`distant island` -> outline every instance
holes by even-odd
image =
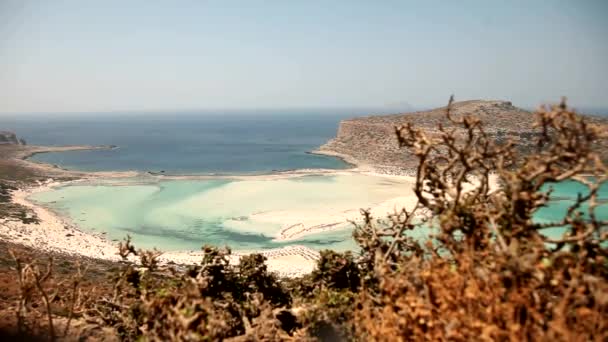
[[[362,117],[344,120],[340,123],[336,138],[329,141],[313,153],[339,157],[350,163],[362,168],[385,174],[402,174],[413,175],[418,161],[410,154],[399,148],[395,134],[395,127],[411,123],[416,127],[421,128],[428,132],[433,132],[437,130],[438,124],[442,124],[446,129],[456,129],[465,132],[461,128],[457,128],[445,118],[445,106],[431,110],[397,114]],[[457,118],[463,115],[475,115],[483,122],[486,133],[495,138],[498,143],[511,139],[515,142],[518,150],[524,155],[530,152],[534,147],[534,139],[540,132],[534,127],[535,117],[533,113],[513,106],[511,102],[494,100],[471,100],[452,103],[452,115]],[[608,119],[594,116],[586,115],[587,120],[590,124],[599,125],[605,125],[608,132]],[[598,149],[601,153],[603,160],[608,160],[608,146],[599,145]]]

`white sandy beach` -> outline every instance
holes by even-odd
[[[357,188],[360,183],[370,182],[366,187],[378,192],[392,190],[381,196],[368,193],[362,195],[371,201],[367,207],[358,206],[359,202],[332,203],[330,199],[319,207],[303,208],[297,205],[283,210],[271,210],[254,213],[248,219],[264,224],[266,223],[282,227],[275,236],[275,241],[290,241],[312,234],[345,228],[349,221],[358,221],[362,219],[360,208],[369,209],[373,217],[383,218],[404,208],[411,210],[417,201],[412,189],[415,178],[408,176],[391,176],[374,173],[368,170],[353,169],[349,170],[297,170],[265,175],[241,176],[226,176],[224,177],[243,181],[246,186],[235,193],[256,191],[267,186],[259,181],[279,181],[291,178],[314,175],[353,176],[344,178],[350,182],[342,186]],[[116,243],[107,239],[103,233],[95,234],[83,231],[68,218],[27,199],[33,194],[47,191],[59,186],[101,181],[105,178],[111,178],[113,183],[119,182],[127,175],[133,177],[134,173],[95,173],[76,181],[62,183],[50,181],[37,187],[14,191],[12,201],[31,209],[40,220],[40,224],[25,224],[21,222],[4,219],[0,220],[0,238],[42,250],[116,261],[120,260]],[[311,272],[319,255],[317,251],[301,245],[291,245],[286,247],[257,251],[266,256],[269,270],[284,276],[297,276]],[[161,261],[182,264],[195,264],[201,261],[202,251],[174,251],[162,253]],[[145,175],[137,174],[143,182],[147,180],[184,179],[190,180],[216,178],[212,176],[175,176]],[[237,263],[242,251],[232,255],[231,261]],[[217,193],[217,197],[228,197],[227,193]],[[494,178],[493,187],[497,186]],[[380,188],[374,184],[381,184]]]
[[[39,219],[40,223],[25,224],[21,222],[7,219],[0,219],[0,238],[13,243],[17,243],[43,251],[62,253],[112,261],[121,261],[116,244],[107,240],[104,236],[83,232],[66,218],[59,216],[43,206],[37,205],[28,200],[27,197],[37,192],[47,191],[66,183],[51,182],[26,190],[18,190],[13,192],[13,202],[31,209]],[[310,273],[314,269],[315,263],[319,256],[318,252],[308,247],[296,245],[281,248],[259,251],[250,251],[260,253],[266,257],[269,271],[285,277],[296,277]],[[161,262],[166,263],[170,262],[189,265],[200,263],[203,256],[202,251],[182,251],[178,252],[165,252],[160,257]],[[230,259],[231,263],[237,264],[241,256],[248,254],[244,252],[233,252]]]
[[[261,221],[281,224],[282,228],[276,236],[276,241],[287,241],[323,231],[330,231],[343,228],[345,222],[362,222],[363,218],[360,209],[368,209],[372,217],[379,218],[384,218],[405,209],[409,211],[414,209],[418,201],[413,189],[415,178],[411,176],[389,175],[380,174],[370,171],[361,173],[370,176],[393,180],[402,190],[400,195],[372,205],[367,208],[339,210],[318,210],[313,212],[301,211],[272,211],[252,215],[252,218]],[[490,175],[490,190],[493,191],[499,188],[497,175]],[[474,188],[476,184],[464,183],[464,191],[468,191]],[[419,210],[414,214],[420,218],[427,216],[426,212]]]
[[[82,231],[68,219],[60,216],[45,207],[33,203],[26,198],[37,192],[41,192],[50,190],[66,183],[51,182],[26,190],[18,190],[13,192],[13,202],[30,208],[40,220],[39,224],[25,224],[19,221],[0,219],[0,238],[13,243],[17,243],[43,251],[62,253],[113,261],[121,261],[116,244],[108,240],[102,235],[96,235]],[[283,276],[293,277],[312,272],[318,252],[305,246],[290,246],[283,248],[271,250],[257,251],[266,256],[269,270]],[[202,251],[184,251],[182,252],[166,252],[159,258],[163,262],[173,262],[179,264],[198,264],[202,259]],[[233,253],[231,263],[237,263],[242,253]]]
[[[0,238],[12,242],[35,248],[42,251],[55,252],[113,261],[120,261],[117,244],[105,238],[103,234],[95,234],[81,231],[76,224],[43,206],[34,203],[27,198],[35,193],[48,191],[57,186],[86,182],[88,180],[79,180],[65,183],[51,182],[25,190],[21,189],[13,192],[12,202],[31,209],[39,220],[39,224],[32,223],[27,224],[14,220],[0,219]],[[250,252],[257,252],[267,257],[267,264],[270,271],[288,277],[300,276],[311,272],[319,255],[317,251],[304,246],[293,245],[281,248]],[[202,259],[202,251],[180,251],[178,252],[166,252],[161,255],[160,260],[166,263],[171,262],[179,264],[198,264]],[[234,252],[231,258],[231,263],[238,263],[240,256],[246,254],[243,252]]]
[[[351,222],[362,222],[363,217],[360,209],[355,208],[336,212],[329,211],[313,212],[302,211],[268,212],[252,215],[252,219],[266,222],[277,223],[282,225],[281,231],[276,235],[276,241],[287,241],[297,239],[310,234],[321,232],[325,232],[340,229],[344,229],[345,225],[351,226]],[[414,207],[417,201],[416,196],[412,195],[398,197],[376,204],[368,209],[373,217],[382,218],[399,211],[403,208],[410,210]]]
[[[116,261],[120,260],[115,246],[102,237],[80,231],[77,227],[66,219],[57,215],[48,209],[30,202],[27,197],[37,192],[47,191],[60,184],[56,182],[50,182],[40,186],[26,190],[20,189],[13,192],[12,201],[31,209],[40,221],[39,225],[34,223],[26,224],[19,221],[5,219],[0,219],[0,235],[3,239],[35,248],[39,250],[65,253]]]

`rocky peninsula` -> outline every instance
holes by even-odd
[[[462,130],[448,121],[445,114],[446,108],[441,107],[432,110],[388,115],[371,116],[349,119],[341,121],[336,138],[329,141],[313,153],[336,156],[363,169],[388,174],[414,174],[417,163],[417,159],[403,149],[399,148],[394,128],[410,123],[431,133],[436,132],[439,123],[448,129]],[[523,155],[530,152],[535,146],[535,138],[540,132],[534,127],[535,115],[529,111],[513,106],[511,102],[495,100],[473,100],[452,103],[452,116],[456,118],[466,115],[474,115],[480,118],[484,124],[485,131],[499,143],[512,139]],[[605,125],[608,132],[608,119],[592,116],[587,116],[589,124]],[[608,161],[608,146],[598,146],[604,159]]]
[[[14,132],[6,131],[0,131],[0,145],[2,144],[17,145],[26,145],[26,143],[24,139],[19,139]]]

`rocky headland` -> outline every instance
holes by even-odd
[[[138,172],[89,172],[64,169],[57,165],[50,164],[33,161],[28,158],[39,153],[60,152],[91,150],[106,150],[116,148],[116,146],[110,145],[97,146],[83,145],[61,146],[44,146],[26,145],[22,143],[5,142],[0,144],[0,183],[7,182],[19,186],[35,185],[41,181],[51,178],[58,180],[72,180],[78,178],[123,177],[134,176]]]
[[[24,139],[19,139],[15,133],[8,131],[0,131],[0,144],[19,145],[26,145],[26,143]]]
[[[448,121],[445,114],[446,108],[442,107],[431,110],[388,115],[362,117],[344,120],[340,123],[336,137],[320,147],[315,153],[340,157],[346,161],[357,166],[362,169],[388,174],[414,174],[418,160],[406,150],[399,148],[394,128],[410,123],[417,127],[422,128],[431,134],[437,131],[439,122],[446,128],[462,129]],[[507,101],[470,100],[452,103],[452,116],[456,118],[466,115],[475,115],[483,121],[485,131],[499,143],[509,140],[514,141],[519,151],[524,154],[530,152],[535,146],[535,138],[540,132],[534,128],[535,115],[531,112],[516,107]],[[586,116],[591,124],[604,125],[608,132],[608,119],[592,116]],[[608,146],[598,146],[602,154],[603,159],[608,160]]]

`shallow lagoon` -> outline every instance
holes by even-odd
[[[358,175],[341,176],[311,176],[282,179],[256,180],[230,180],[226,179],[161,181],[156,183],[138,183],[134,181],[119,184],[105,182],[93,185],[69,185],[50,191],[34,194],[30,199],[43,204],[68,217],[82,229],[97,232],[106,232],[108,239],[121,239],[129,233],[138,247],[156,247],[163,250],[198,250],[202,244],[228,245],[237,250],[249,250],[280,247],[289,244],[301,244],[317,249],[331,248],[337,250],[354,249],[355,245],[351,238],[353,225],[344,220],[335,231],[312,234],[298,239],[283,242],[273,241],[281,227],[280,223],[263,219],[277,215],[314,218],[316,214],[350,211],[366,208],[403,194],[409,187],[389,178]]]
[[[211,179],[207,180],[178,180],[140,183],[136,180],[116,182],[107,181],[97,184],[64,186],[52,191],[34,194],[30,199],[48,206],[66,216],[83,229],[94,232],[105,232],[109,239],[118,240],[130,234],[138,247],[150,248],[156,247],[162,250],[198,250],[202,244],[227,245],[236,250],[253,250],[279,247],[291,244],[301,244],[317,249],[352,250],[357,247],[351,237],[353,225],[343,220],[335,231],[314,233],[294,240],[280,242],[273,240],[281,228],[280,220],[267,220],[276,217],[294,217],[298,219],[325,220],[323,215],[356,211],[360,208],[369,208],[396,197],[412,194],[407,183],[393,178],[358,175],[341,175],[337,176],[311,176],[282,179],[250,180]],[[583,186],[575,182],[566,182],[554,186],[554,201],[536,213],[535,219],[540,222],[559,220],[577,193],[586,191]],[[608,219],[608,204],[602,204],[597,211],[599,219]],[[561,235],[562,229],[550,229],[547,234],[556,237]],[[602,200],[608,199],[608,185],[602,188],[601,194]],[[427,232],[417,232],[422,235]]]
[[[587,195],[588,191],[586,187],[580,183],[575,181],[565,181],[558,184],[555,184],[545,187],[544,190],[552,189],[551,196],[553,200],[545,207],[539,209],[534,216],[535,221],[540,223],[553,222],[561,220],[564,214],[573,203],[579,193],[582,195]],[[596,207],[595,213],[598,220],[608,220],[608,183],[604,183],[600,189],[598,198],[601,204]],[[546,235],[555,238],[561,237],[563,233],[563,228],[549,228],[542,231]],[[584,217],[588,217],[587,212],[589,206],[582,204],[580,210]]]

